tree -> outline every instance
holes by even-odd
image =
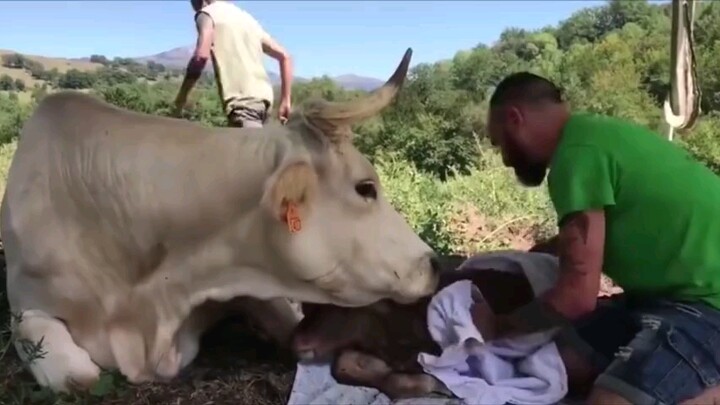
[[[98,63],[103,65],[107,65],[111,62],[103,55],[92,54],[89,59],[91,63]]]
[[[14,80],[14,86],[15,90],[19,91],[23,91],[26,89],[26,85],[24,81],[22,79],[18,78]]]
[[[4,74],[0,76],[0,90],[8,91],[13,90],[14,90],[15,86],[15,83],[13,79],[9,75],[5,74]]]
[[[663,124],[661,113],[669,82],[669,57],[670,23],[668,7],[642,0],[632,1],[612,0],[602,6],[582,9],[554,26],[533,30],[508,27],[493,45],[479,43],[471,49],[458,51],[451,60],[420,64],[412,68],[396,101],[380,115],[355,126],[357,146],[374,161],[389,154],[408,161],[421,170],[441,179],[448,179],[456,173],[466,173],[478,166],[478,156],[487,146],[485,123],[488,99],[495,86],[507,74],[522,70],[538,73],[558,83],[574,108],[618,116],[657,128]],[[152,61],[140,63],[130,58],[114,58],[111,62],[101,55],[91,55],[91,61],[106,65],[93,72],[69,71],[65,74],[42,70],[20,54],[3,56],[3,63],[24,68],[32,67],[41,79],[64,88],[92,88],[94,92],[114,104],[151,114],[170,115],[171,104],[178,90],[177,71]],[[696,26],[696,53],[702,96],[701,136],[694,136],[692,130],[684,131],[684,145],[692,150],[705,150],[712,141],[713,128],[720,128],[720,17],[720,3],[712,2],[699,8]],[[212,74],[205,73],[199,83],[184,117],[210,125],[225,125],[225,119]],[[363,91],[345,91],[328,76],[294,83],[292,103],[300,109],[303,102],[312,98],[340,101],[362,96]],[[698,154],[709,165],[720,168],[720,154]],[[44,90],[34,89],[39,98]]]
[[[47,84],[35,84],[33,87],[31,94],[31,99],[36,103],[48,94],[48,88]]]
[[[133,83],[137,81],[137,76],[136,76],[129,72],[124,70],[112,68],[104,66],[95,72],[96,81],[103,84],[108,85],[112,85],[126,83]]]
[[[95,81],[95,77],[92,73],[80,71],[76,69],[70,69],[63,75],[59,78],[58,85],[60,88],[69,89],[87,89],[92,87]]]
[[[25,58],[22,55],[15,53],[11,54],[6,54],[2,56],[2,66],[15,69],[22,69],[24,66],[24,62]]]
[[[54,68],[50,70],[44,70],[44,69],[38,74],[36,78],[47,82],[53,85],[57,85],[58,80],[59,80],[61,75],[58,70],[57,68]]]
[[[24,66],[25,69],[30,72],[31,76],[34,78],[39,79],[45,74],[45,70],[44,66],[40,63],[32,60],[26,59]]]

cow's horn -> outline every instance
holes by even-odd
[[[407,74],[412,54],[412,49],[408,48],[395,71],[385,84],[371,92],[368,96],[359,99],[343,102],[329,102],[319,103],[307,109],[305,113],[309,118],[313,118],[329,122],[339,126],[342,125],[348,125],[371,117],[376,115],[383,109],[389,105],[396,95],[402,85]]]

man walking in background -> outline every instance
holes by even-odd
[[[187,101],[187,96],[200,77],[208,59],[212,56],[214,71],[220,95],[229,125],[235,127],[262,127],[273,104],[274,98],[272,85],[263,64],[263,55],[267,54],[279,62],[281,81],[281,98],[277,111],[279,120],[283,123],[287,120],[291,110],[292,61],[285,49],[274,40],[252,16],[229,1],[217,0],[191,0],[192,6],[196,13],[195,18],[198,36],[194,53],[188,64],[184,79],[175,101],[176,114],[180,113]]]

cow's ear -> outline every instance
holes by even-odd
[[[284,222],[291,220],[295,217],[300,223],[311,207],[311,202],[317,190],[318,177],[314,167],[308,161],[298,161],[284,165],[267,180],[261,204],[277,219]]]

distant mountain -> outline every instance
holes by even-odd
[[[178,69],[184,69],[193,53],[193,46],[185,46],[176,48],[153,55],[137,57],[131,58],[139,62],[145,63],[151,61],[165,65],[167,68]],[[330,78],[346,90],[371,90],[378,87],[383,84],[383,80],[351,74],[346,74]],[[274,72],[267,72],[273,84],[280,84],[280,78],[278,74]],[[294,80],[300,82],[309,80],[307,78],[295,77]]]

